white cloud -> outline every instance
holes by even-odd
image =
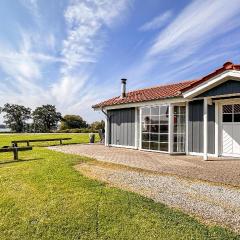
[[[96,98],[92,96],[96,96],[99,88],[94,83],[90,76],[91,74],[91,67],[98,59],[99,55],[105,46],[107,29],[113,27],[124,19],[122,13],[126,16],[129,5],[131,1],[123,0],[116,1],[112,0],[94,0],[90,1],[86,0],[81,1],[75,0],[67,7],[64,15],[67,28],[67,38],[63,41],[62,56],[65,61],[61,69],[61,76],[60,80],[52,85],[51,93],[64,109],[75,109],[77,108],[72,106],[80,106],[88,108],[91,112],[91,105]],[[90,98],[89,92],[89,91],[93,92],[93,88],[95,92]],[[89,99],[83,104],[83,99]],[[87,92],[86,89],[90,90]]]
[[[148,50],[144,54],[142,58],[136,60],[134,64],[127,71],[127,76],[133,79],[133,83],[143,85],[147,77],[148,81],[154,78],[160,81],[167,82],[177,80],[182,80],[182,78],[192,71],[196,71],[193,67],[194,64],[198,66],[202,63],[201,67],[204,68],[203,60],[212,56],[216,63],[217,59],[216,56],[221,52],[221,61],[225,61],[224,56],[235,56],[230,53],[231,49],[230,45],[236,44],[237,35],[231,39],[226,39],[234,35],[232,32],[240,27],[239,17],[240,7],[240,0],[232,0],[230,5],[228,0],[220,0],[216,1],[208,0],[193,0],[186,7],[179,12],[164,29],[160,30],[158,36],[153,39]],[[225,34],[231,32],[231,34]]]
[[[0,102],[3,104],[7,102],[23,104],[27,106],[34,107],[41,103],[51,102],[51,97],[45,89],[40,84],[42,80],[43,76],[43,65],[46,64],[46,59],[51,59],[51,56],[46,56],[41,53],[35,53],[34,51],[36,38],[29,32],[23,31],[23,29],[20,30],[21,36],[18,42],[18,46],[16,47],[6,46],[4,43],[0,42],[0,70],[6,77],[5,79],[1,79],[0,98]]]
[[[35,49],[36,42],[39,42],[39,38],[38,34],[34,33],[27,32],[22,29],[21,28],[20,32],[21,37],[17,47],[8,47],[4,44],[0,42],[0,67],[3,72],[14,79],[25,79],[25,81],[29,81],[29,83],[38,81],[42,76],[42,71],[41,66],[47,62],[64,62],[64,59],[55,57],[50,55],[47,55],[41,52],[36,52]],[[40,44],[38,44],[38,48],[40,48]]]
[[[120,0],[116,2],[113,0],[96,0],[90,1],[86,0],[80,1],[74,0],[69,3],[64,14],[66,25],[66,37],[63,42],[60,57],[48,54],[60,48],[53,33],[43,33],[43,24],[39,9],[38,2],[34,0],[21,0],[21,2],[30,12],[34,18],[37,24],[37,28],[27,31],[19,26],[20,38],[17,46],[10,45],[6,47],[6,43],[0,42],[0,70],[6,77],[2,78],[0,84],[0,102],[4,103],[6,102],[23,104],[33,108],[38,105],[48,103],[55,104],[59,110],[65,113],[80,113],[88,120],[94,120],[94,115],[90,106],[97,101],[103,91],[102,85],[98,86],[95,85],[96,80],[91,79],[92,64],[98,60],[98,57],[106,43],[108,28],[114,27],[121,22],[126,15],[130,1],[124,0]],[[46,79],[50,85],[44,83],[46,75],[46,66],[55,62],[60,63],[58,79]],[[121,15],[124,11],[124,17]]]
[[[120,13],[127,9],[128,4],[128,0],[121,0],[117,1],[109,0],[100,0],[86,1],[88,0],[78,1],[77,0],[72,2],[68,7],[65,12],[65,18],[67,26],[67,37],[63,44],[62,54],[66,59],[68,63],[65,67],[64,72],[67,68],[71,69],[77,66],[80,62],[92,63],[96,62],[97,57],[105,45],[103,33],[104,34],[105,27],[111,27],[115,22]]]
[[[149,22],[146,23],[138,29],[141,31],[146,31],[158,29],[164,26],[167,22],[172,16],[172,12],[170,11],[166,11],[166,12],[161,14],[153,19]]]
[[[233,18],[239,15],[240,4],[240,0],[232,0],[230,5],[229,0],[221,0],[217,1],[207,0],[204,1],[200,0],[195,0],[185,8],[171,24],[159,34],[149,52],[150,57],[151,56],[162,54],[182,59],[189,56],[211,39],[221,36],[222,34],[234,29],[234,28],[239,27],[240,23]]]

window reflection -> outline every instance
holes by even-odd
[[[168,125],[169,119],[169,111],[168,106],[164,105],[161,106],[147,107],[142,108],[142,148],[145,149],[153,150],[158,151],[168,151],[168,133],[169,129]]]

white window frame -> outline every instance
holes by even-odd
[[[184,104],[173,104],[172,109],[173,107],[172,118],[172,150],[171,154],[186,154],[187,150],[186,147],[188,139],[187,140],[187,136],[188,132],[187,134],[188,128],[187,130],[188,120],[187,122],[188,118],[188,112],[187,114],[188,108],[188,103]],[[183,152],[174,152],[174,124],[174,109],[175,105],[176,107],[180,106],[184,106],[185,108],[185,133],[181,133],[181,135],[185,135],[184,139],[185,143],[185,147]]]
[[[139,122],[140,126],[140,139],[139,150],[144,151],[154,152],[165,153],[170,153],[169,150],[169,136],[168,139],[168,151],[153,150],[149,149],[143,149],[142,146],[142,120],[141,122],[142,118],[142,109],[148,107],[150,108],[153,107],[168,106],[170,110],[170,104],[156,104],[152,105],[146,105],[139,108],[140,114]],[[168,136],[169,134],[169,130],[170,126],[169,125],[169,121],[168,124]],[[169,119],[170,117],[170,111],[169,112]]]
[[[187,137],[187,106],[186,102],[180,102],[176,103],[160,104],[145,105],[140,107],[139,110],[140,114],[139,115],[139,150],[144,151],[157,152],[161,153],[176,154],[186,154],[186,147],[184,152],[173,152],[173,141],[174,133],[173,129],[174,125],[174,110],[174,106],[184,106],[186,107],[185,118],[186,116],[186,121],[185,140],[185,147],[187,144],[186,145]],[[142,117],[142,109],[148,107],[159,107],[162,106],[168,106],[169,110],[168,129],[168,151],[164,151],[147,149],[143,149],[142,146],[142,121],[141,123]]]

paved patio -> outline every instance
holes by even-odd
[[[94,158],[100,161],[108,162],[125,165],[131,167],[138,168],[163,174],[169,174],[178,175],[178,176],[192,179],[209,181],[217,183],[228,184],[234,186],[240,186],[240,160],[232,159],[211,159],[208,161],[203,161],[202,157],[192,156],[171,156],[167,154],[156,153],[122,148],[107,147],[97,144],[92,145],[88,144],[79,144],[75,145],[69,145],[49,147],[51,149],[67,153],[77,154],[89,157]]]

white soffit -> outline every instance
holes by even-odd
[[[183,92],[183,97],[186,98],[190,98],[190,99],[208,90],[209,90],[218,85],[229,80],[239,80],[240,82],[240,71],[232,70],[228,70],[218,75],[213,77],[208,80],[185,92]]]

